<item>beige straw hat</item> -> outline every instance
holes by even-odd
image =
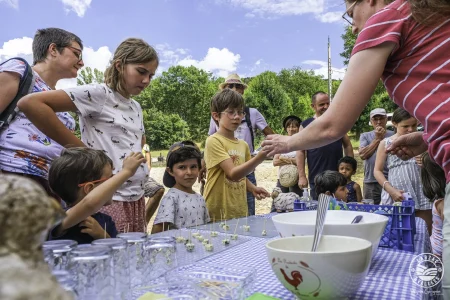
[[[241,81],[240,77],[236,74],[230,74],[225,80],[225,82],[221,83],[219,86],[219,87],[221,90],[225,88],[227,84],[240,84],[244,86],[244,89],[247,88],[247,85]]]

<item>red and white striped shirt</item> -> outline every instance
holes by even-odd
[[[353,50],[352,55],[360,51],[377,46],[385,42],[394,42],[396,46],[388,59],[382,77],[385,86],[390,96],[396,104],[405,109],[417,118],[424,126],[424,140],[429,144],[429,152],[438,164],[442,166],[446,174],[447,183],[450,182],[450,18],[436,25],[430,26],[421,25],[412,18],[409,1],[403,0],[396,0],[372,16],[358,36]]]

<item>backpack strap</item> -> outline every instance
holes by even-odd
[[[10,60],[19,60],[24,63],[26,68],[24,73],[20,81],[17,94],[16,95],[4,111],[0,115],[0,129],[4,129],[5,127],[9,125],[16,115],[19,110],[17,106],[18,101],[24,96],[32,92],[33,84],[34,80],[35,80],[32,69],[25,59],[19,57],[15,57],[8,60],[2,63],[1,66],[5,63]]]
[[[245,122],[246,122],[248,127],[250,131],[252,144],[253,151],[255,150],[254,143],[254,134],[252,124],[250,118],[250,111],[249,107],[245,106],[244,111],[245,109]]]

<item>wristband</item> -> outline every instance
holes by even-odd
[[[389,181],[384,181],[382,187],[383,190],[385,190],[385,187],[386,183],[389,183]]]

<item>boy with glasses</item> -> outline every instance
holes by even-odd
[[[204,155],[207,171],[207,179],[205,187],[204,196],[206,200],[206,204],[211,218],[217,220],[244,217],[248,214],[248,207],[246,197],[246,191],[250,192],[256,199],[260,199],[270,196],[268,192],[264,189],[256,186],[248,180],[245,176],[252,172],[266,158],[266,154],[262,151],[257,154],[254,158],[251,158],[248,143],[235,137],[235,132],[240,125],[241,121],[245,114],[244,109],[244,100],[240,94],[230,89],[224,89],[213,97],[211,104],[211,110],[212,116],[218,127],[217,133],[210,136],[206,141],[205,151]]]
[[[110,216],[98,211],[104,206],[110,205],[114,194],[136,171],[145,160],[141,153],[132,153],[124,159],[122,169],[113,176],[113,164],[111,159],[101,150],[74,147],[76,148],[65,149],[60,156],[54,160],[49,171],[49,184],[53,191],[67,203],[66,216],[62,223],[53,229],[50,234],[50,239],[67,239],[74,240],[81,244],[88,244],[97,239],[116,237],[117,230],[114,222]]]
[[[245,114],[241,114],[241,122],[239,127],[235,130],[234,135],[238,139],[244,140],[248,144],[251,154],[255,152],[255,147],[254,143],[256,130],[259,130],[266,136],[274,134],[273,130],[268,125],[263,115],[255,108],[246,107],[244,106],[243,110]],[[225,80],[224,82],[219,85],[219,90],[227,89],[231,89],[242,95],[247,87],[247,86],[240,78],[237,74],[230,74]],[[252,193],[248,192],[247,195],[248,211],[248,215],[255,215],[255,199]],[[212,117],[208,134],[211,135],[218,131],[218,127]],[[247,175],[247,177],[253,185],[257,185],[254,170]],[[202,171],[200,175],[203,175]]]

